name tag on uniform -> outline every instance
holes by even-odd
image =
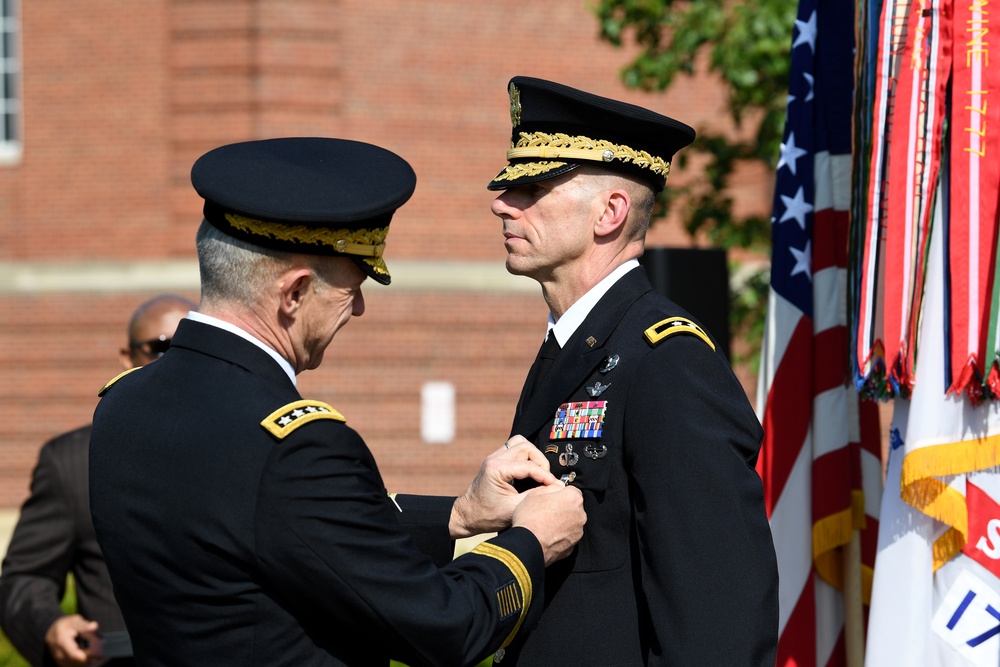
[[[568,439],[597,438],[601,437],[604,419],[608,401],[585,401],[579,402],[564,403],[557,411],[549,437],[549,440]]]

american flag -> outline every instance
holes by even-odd
[[[777,169],[772,228],[771,285],[757,405],[766,433],[757,468],[764,482],[766,504],[780,569],[778,666],[846,665],[842,547],[850,542],[853,529],[864,527],[861,538],[864,589],[870,590],[881,479],[877,407],[860,401],[849,380],[846,279],[850,198],[853,88],[854,3],[837,0],[801,0],[794,28],[786,125]]]

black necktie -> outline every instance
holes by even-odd
[[[547,372],[553,361],[559,353],[561,349],[554,334],[550,332],[548,336],[540,348],[536,362],[536,368],[529,391],[527,395],[530,398],[541,382]]]

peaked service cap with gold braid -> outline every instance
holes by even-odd
[[[257,246],[299,253],[350,257],[365,273],[381,284],[389,284],[391,279],[382,255],[390,221],[395,211],[410,198],[415,188],[416,175],[406,160],[379,146],[337,138],[293,137],[242,142],[218,147],[196,160],[191,173],[193,188],[205,199],[204,214],[206,221],[227,234]]]
[[[490,190],[500,190],[553,178],[587,163],[645,178],[657,191],[663,189],[673,155],[695,139],[695,131],[684,123],[638,106],[599,96],[546,80],[518,76],[511,79],[508,87],[512,128],[511,146],[507,154],[509,164],[486,186]]]

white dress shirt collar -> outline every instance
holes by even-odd
[[[637,259],[630,259],[618,267],[574,303],[563,315],[558,322],[554,322],[550,313],[548,323],[548,332],[553,332],[558,342],[562,348],[572,335],[589,314],[593,308],[614,284],[628,272],[638,267],[639,263]]]
[[[244,339],[258,347],[267,353],[278,363],[288,376],[294,386],[296,384],[296,377],[294,369],[290,363],[275,350],[251,334],[236,325],[196,311],[192,311],[187,314],[189,319],[225,330]]]

